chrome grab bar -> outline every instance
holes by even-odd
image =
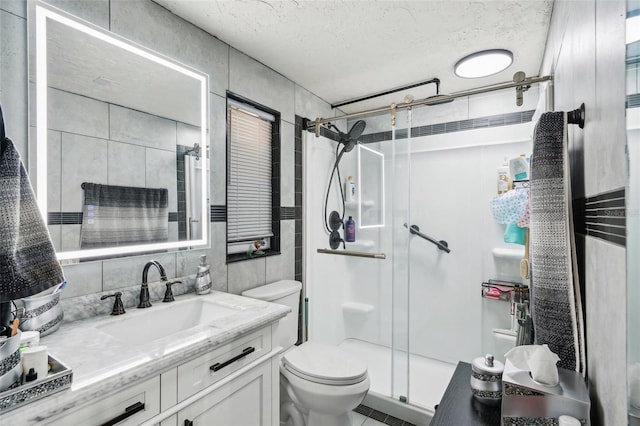
[[[361,252],[345,250],[337,250],[321,249],[317,249],[317,252],[320,253],[340,255],[358,257],[370,258],[379,259],[386,259],[386,255],[383,253],[375,253]]]
[[[404,227],[408,229],[411,234],[417,235],[426,240],[432,243],[437,246],[441,250],[447,252],[445,253],[450,253],[451,250],[448,248],[448,244],[446,241],[442,240],[439,241],[422,233],[417,225],[413,225],[412,224],[410,228],[405,222]]]

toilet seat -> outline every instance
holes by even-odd
[[[350,357],[336,347],[308,341],[284,354],[282,358],[282,368],[302,379],[315,383],[339,386],[353,385],[364,381],[367,377],[367,366],[356,359]]]

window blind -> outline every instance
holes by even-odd
[[[272,120],[266,119],[264,115],[255,114],[249,109],[243,110],[234,103],[229,103],[228,109],[229,125],[229,153],[227,199],[227,239],[229,243],[267,238],[273,236],[272,225]]]

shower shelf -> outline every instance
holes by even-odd
[[[370,208],[374,206],[375,202],[372,200],[363,200],[360,205],[364,208]],[[345,201],[345,207],[354,209],[358,207],[358,202],[356,201]]]
[[[331,254],[338,255],[356,257],[370,258],[379,259],[386,259],[386,255],[383,253],[376,253],[346,250],[319,249],[317,249],[317,253]]]
[[[347,242],[345,247],[349,250],[356,250],[354,251],[363,250],[368,250],[372,249],[375,245],[374,241],[370,240],[359,240],[355,242]]]

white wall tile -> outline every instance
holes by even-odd
[[[516,96],[515,89],[507,89],[469,97],[468,100],[468,118],[475,118],[501,114],[531,110],[535,110],[538,102],[538,85],[536,84],[523,94],[523,105],[518,107],[516,104]],[[455,104],[455,100],[452,104],[446,104],[443,106]]]
[[[110,121],[110,139],[123,142],[135,144],[151,148],[167,150],[167,151],[176,151],[177,130],[175,121],[126,108],[120,107],[116,105],[109,105]]]
[[[226,148],[227,144],[226,139],[226,98],[211,94],[210,99],[211,120],[210,129],[210,205],[226,205]]]
[[[0,10],[8,12],[22,18],[27,18],[27,13],[26,6],[27,0],[0,0]]]
[[[108,179],[107,184],[112,185],[146,187],[145,176],[145,153],[146,149],[142,146],[132,145],[132,144],[108,141]]]
[[[454,99],[453,102],[445,104],[429,106],[420,106],[413,108],[412,127],[455,121],[464,120],[469,119],[470,100],[468,97]]]
[[[247,260],[228,264],[228,293],[240,294],[244,291],[253,288],[266,284],[265,268],[266,258],[262,257],[257,259]]]
[[[280,206],[295,206],[295,141],[294,139],[295,125],[281,121],[280,133],[281,141],[280,157],[281,179],[281,197]]]
[[[28,164],[28,146],[27,73],[27,45],[26,38],[27,24],[26,19],[12,14],[18,12],[22,13],[24,5],[17,1],[15,5],[10,6],[5,2],[3,7],[10,9],[11,13],[0,11],[0,96],[7,135],[13,140],[25,164]]]
[[[294,111],[294,83],[271,69],[231,47],[229,61],[230,77],[229,90],[234,93],[240,95],[281,113],[281,119],[295,124]]]
[[[68,224],[62,226],[61,241],[62,239],[62,251],[74,251],[80,249],[81,231],[81,225],[77,224]]]
[[[226,222],[217,222],[215,223],[211,223],[211,247],[209,251],[208,259],[210,263],[213,289],[221,291],[229,291],[228,282],[228,270],[226,260]]]
[[[295,114],[307,119],[314,120],[317,118],[326,118],[334,116],[336,112],[332,110],[330,104],[306,89],[296,84],[294,88],[295,92]]]
[[[63,133],[62,138],[62,155],[64,160],[62,164],[62,211],[75,212],[82,210],[83,194],[81,187],[82,182],[101,183],[107,183],[107,140],[93,138],[67,133]]]
[[[172,152],[155,149],[146,148],[146,152],[145,156],[146,160],[145,172],[146,188],[164,188],[168,189],[169,198],[168,203],[169,211],[173,212],[177,211],[177,176],[176,153]]]
[[[626,343],[627,333],[625,301],[626,290],[625,257],[625,248],[590,237],[586,238],[586,269],[585,273],[587,280],[586,308],[587,320],[586,325],[587,361],[592,398],[592,405],[598,401],[594,407],[600,424],[612,425],[626,424]]]
[[[88,21],[95,25],[102,27],[108,30],[109,28],[109,0],[47,0],[48,3],[69,13],[84,20]]]
[[[63,251],[62,244],[62,229],[64,225],[48,225],[48,229],[51,240],[55,250],[58,251]]]
[[[281,240],[280,255],[270,256],[266,258],[266,283],[274,282],[278,280],[287,279],[291,280],[295,278],[295,220],[281,220]]]
[[[111,0],[111,31],[130,39],[150,49],[158,52],[203,72],[209,75],[210,92],[224,96],[228,87],[228,46],[211,35],[178,17],[167,10],[149,1]]]
[[[60,132],[48,131],[47,138],[47,206],[48,212],[61,212],[61,207],[62,170],[62,145],[61,140],[62,136]],[[35,184],[34,175],[29,175],[32,180],[32,185]]]
[[[616,188],[624,187],[627,181],[626,152],[625,154],[626,136],[625,109],[625,50],[625,2],[596,2],[596,30],[595,34],[596,70],[596,104],[588,106],[587,126],[596,128],[585,149],[585,171],[585,190],[588,195],[598,194]]]
[[[67,298],[84,295],[98,293],[102,291],[102,262],[82,262],[84,263],[73,264],[62,266],[67,284],[61,295],[62,298]]]
[[[139,256],[108,260],[103,261],[103,287],[102,291],[108,291],[131,286],[142,283],[142,274],[145,264],[151,260],[158,260],[165,270],[169,281],[176,276],[176,257],[175,253],[169,253],[167,254],[159,254]],[[160,281],[160,275],[156,266],[151,266],[148,273],[148,282]]]
[[[107,104],[96,100],[55,89],[49,88],[48,93],[48,128],[52,130],[58,130],[75,134],[106,139],[109,137],[109,112]]]

